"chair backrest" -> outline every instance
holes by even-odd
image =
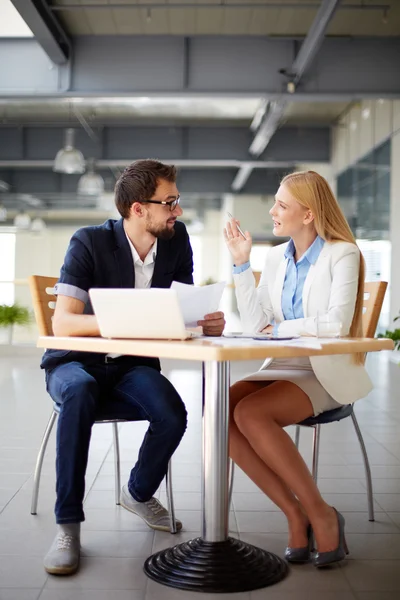
[[[256,287],[260,284],[259,283],[261,275],[261,271],[253,271],[253,274],[255,279],[255,283]]]
[[[29,276],[29,285],[33,302],[35,317],[41,337],[53,335],[52,324],[52,317],[54,313],[56,298],[53,292],[58,279],[57,277],[33,276]],[[363,333],[365,337],[374,337],[388,283],[383,281],[376,282],[365,282],[364,289],[363,316],[362,315],[363,329]]]
[[[29,276],[29,285],[32,298],[35,317],[39,331],[40,336],[53,336],[52,321],[56,301],[56,297],[54,294],[54,288],[58,280],[58,277],[33,276]]]
[[[364,292],[363,313],[362,320],[364,337],[373,338],[375,334],[387,287],[387,282],[381,281],[375,282],[365,282],[364,287]]]

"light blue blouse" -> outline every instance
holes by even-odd
[[[282,293],[282,310],[285,320],[304,318],[302,298],[304,284],[311,265],[315,264],[325,243],[321,237],[317,236],[312,244],[297,262],[294,261],[295,247],[292,239],[290,241],[284,255],[288,260]]]
[[[295,248],[293,240],[290,240],[284,255],[287,260],[287,265],[281,298],[282,310],[285,320],[304,318],[302,298],[304,284],[311,265],[315,264],[325,243],[326,242],[318,235],[312,244],[297,262],[294,261]],[[233,272],[236,274],[244,271],[250,268],[250,261],[237,267],[233,266]],[[278,334],[279,330],[279,325],[275,325],[274,330],[274,335]]]

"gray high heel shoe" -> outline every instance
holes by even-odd
[[[295,548],[287,547],[284,555],[286,560],[291,563],[305,563],[309,562],[311,553],[313,549],[313,537],[311,525],[308,525],[307,530],[307,536],[308,542],[307,546],[299,548]]]
[[[337,517],[339,534],[339,542],[337,547],[335,550],[324,552],[317,552],[313,558],[312,562],[314,566],[318,568],[327,566],[334,563],[342,561],[349,553],[345,538],[344,530],[345,522],[343,515],[334,509]]]

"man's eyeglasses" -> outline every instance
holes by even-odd
[[[176,208],[176,206],[180,204],[180,197],[179,195],[176,199],[169,201],[148,200],[143,201],[143,203],[150,203],[159,204],[163,205],[168,206],[171,212]]]

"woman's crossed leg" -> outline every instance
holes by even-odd
[[[286,515],[289,525],[289,546],[293,548],[307,546],[307,526],[311,522],[319,551],[323,552],[335,549],[338,544],[338,528],[335,512],[323,499],[306,465],[291,438],[283,428],[300,422],[313,415],[313,408],[309,396],[295,384],[287,381],[239,381],[230,388],[230,456],[235,462],[253,481]]]

